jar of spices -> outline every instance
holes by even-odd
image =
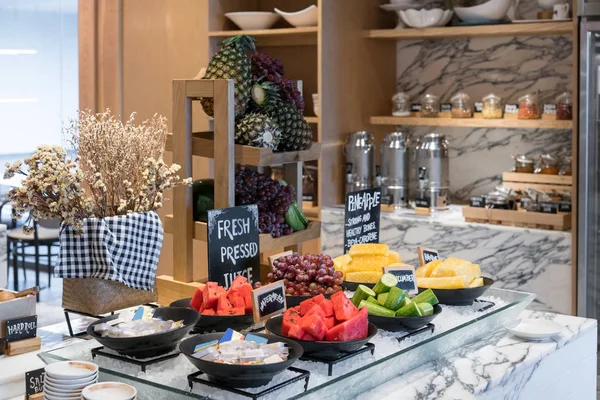
[[[397,92],[392,98],[393,106],[392,115],[394,116],[401,117],[410,116],[410,109],[409,96],[404,92]]]
[[[571,94],[566,91],[557,97],[556,101],[557,105],[556,114],[556,118],[559,120],[572,120],[572,110],[573,102]]]
[[[534,160],[524,155],[519,155],[517,156],[513,156],[514,162],[513,168],[513,172],[522,173],[534,173]]]
[[[451,97],[450,101],[452,105],[451,110],[451,114],[452,118],[471,118],[473,113],[473,106],[470,97],[465,93],[460,91]]]
[[[565,156],[562,161],[560,167],[559,171],[559,175],[567,176],[571,176],[572,174],[572,156]]]
[[[422,97],[421,103],[421,117],[438,117],[439,113],[439,97],[431,94],[427,94]]]
[[[539,161],[539,165],[535,172],[536,173],[550,175],[559,175],[559,163],[557,159],[553,155],[549,154],[542,154]]]
[[[539,119],[539,114],[537,106],[537,96],[533,94],[526,94],[518,99],[519,103],[518,116],[519,119]]]
[[[483,105],[482,112],[482,117],[486,119],[498,119],[503,117],[503,107],[502,98],[492,93],[482,98]]]

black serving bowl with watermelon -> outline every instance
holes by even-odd
[[[252,287],[244,276],[237,276],[233,281],[229,289],[226,290],[214,282],[209,282],[203,287],[197,289],[192,298],[178,300],[170,304],[171,307],[181,307],[194,309],[200,313],[201,317],[195,325],[193,331],[196,333],[201,333],[215,331],[223,331],[229,328],[236,330],[241,330],[249,327],[253,324],[252,303]]]
[[[305,300],[297,306],[287,309],[283,316],[278,316],[267,321],[266,328],[271,334],[284,338],[289,338],[295,340],[303,346],[305,354],[317,354],[323,358],[337,358],[340,354],[354,351],[365,345],[377,332],[376,326],[368,322],[368,309],[358,310],[346,295],[342,292],[337,292],[328,299],[321,295]]]
[[[229,387],[240,388],[259,387],[267,384],[278,374],[282,372],[292,365],[303,353],[303,349],[301,345],[290,339],[273,335],[256,333],[254,335],[268,339],[268,343],[284,342],[289,349],[289,354],[287,359],[281,362],[267,364],[247,365],[219,363],[193,357],[194,351],[196,345],[222,339],[224,332],[193,336],[181,342],[179,349],[187,358],[196,367],[207,375],[209,380]]]

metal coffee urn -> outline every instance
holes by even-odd
[[[449,168],[448,143],[444,136],[436,133],[432,133],[421,137],[418,142],[415,149],[416,197],[417,207],[422,206],[424,200],[430,208],[436,210],[442,210],[447,209],[450,203],[449,194]]]
[[[365,131],[349,133],[344,146],[344,154],[346,158],[346,193],[362,190],[374,187],[375,183],[375,153],[376,149],[373,135]]]
[[[382,191],[382,200],[389,204],[393,204],[396,208],[408,206],[409,182],[409,165],[410,167],[409,147],[410,143],[408,135],[402,132],[392,132],[384,137],[383,142],[380,147],[381,159]]]

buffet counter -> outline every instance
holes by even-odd
[[[399,252],[404,262],[418,267],[417,246],[437,249],[442,257],[454,257],[469,260],[480,265],[483,275],[493,278],[496,282],[493,286],[535,293],[536,298],[529,308],[538,310],[558,312],[564,314],[572,314],[571,233],[567,232],[492,225],[465,222],[459,206],[451,206],[449,210],[429,216],[415,215],[414,210],[398,210],[393,213],[381,213],[380,226],[380,242],[389,244],[390,249]],[[321,236],[322,251],[333,256],[343,254],[343,208],[324,208],[321,212],[322,229]]]

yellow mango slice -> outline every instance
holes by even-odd
[[[347,272],[345,280],[350,282],[373,283],[377,283],[380,279],[383,274],[382,272],[370,271],[372,272]]]
[[[481,278],[476,278],[472,280],[469,286],[471,288],[483,286],[483,278],[479,277]]]
[[[482,277],[480,268],[478,264],[470,264],[470,274],[468,274],[474,278],[478,278]]]
[[[388,265],[390,265],[394,263],[401,263],[402,261],[402,260],[398,252],[392,251],[390,249],[388,257]]]
[[[383,256],[387,258],[389,255],[389,246],[386,244],[377,244],[369,243],[367,244],[355,244],[350,248],[349,255],[353,258],[356,256],[369,256],[367,255],[376,256]]]
[[[342,265],[347,265],[352,262],[352,258],[349,254],[345,254],[340,256],[339,256],[332,259],[333,263],[334,263],[334,267],[336,270],[341,269]]]
[[[469,280],[464,276],[443,277],[433,278],[417,278],[417,284],[419,288],[444,289],[460,289],[469,287]]]
[[[469,276],[471,275],[471,263],[465,260],[461,260],[454,258],[448,258],[431,271],[430,277],[436,278],[437,277],[449,277],[462,275]],[[474,276],[467,280],[470,282]]]
[[[383,267],[388,265],[388,256],[353,256],[352,261],[348,266],[348,272],[352,272],[373,271],[381,272]]]
[[[443,260],[439,259],[430,262],[420,267],[415,271],[415,275],[417,278],[420,277],[430,277],[431,273],[435,268],[441,264]]]

